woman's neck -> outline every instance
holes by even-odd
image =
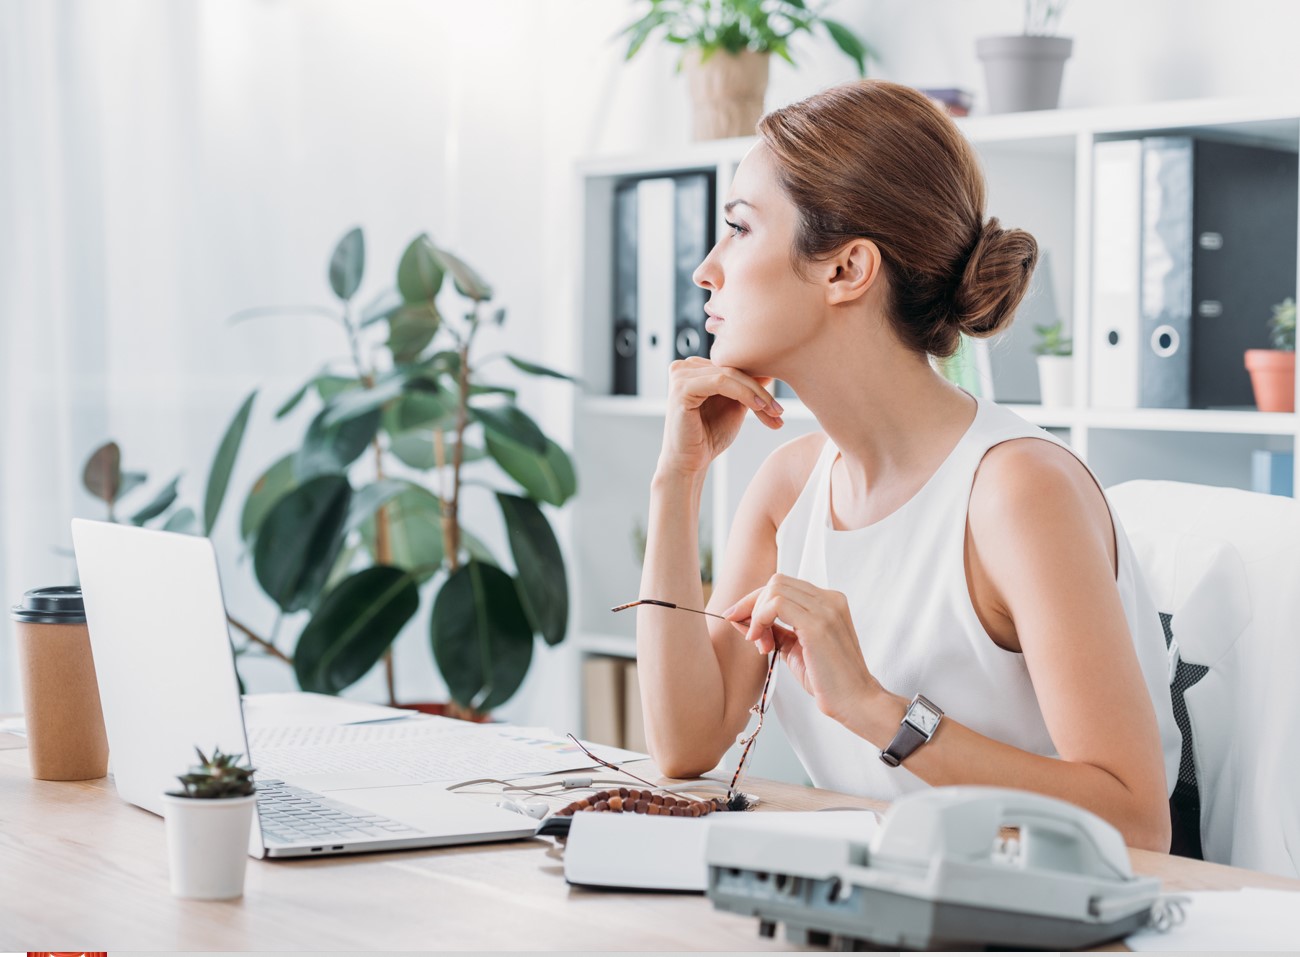
[[[969,428],[977,407],[972,397],[940,376],[925,357],[894,350],[876,350],[858,367],[847,369],[842,354],[824,367],[786,380],[840,451],[850,487],[863,496],[880,487],[908,486],[927,480]]]

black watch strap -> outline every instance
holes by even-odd
[[[890,744],[881,752],[880,757],[883,762],[892,767],[896,767],[922,744],[928,740],[926,735],[906,721],[903,721]]]

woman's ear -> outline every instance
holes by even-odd
[[[878,281],[883,266],[878,246],[869,239],[855,239],[843,246],[833,257],[822,264],[827,293],[827,302],[832,305],[848,303],[861,299]]]

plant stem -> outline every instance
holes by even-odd
[[[245,635],[253,643],[264,649],[270,655],[292,666],[292,659],[270,642],[258,636],[248,627],[227,613],[227,619],[230,624]]]
[[[458,403],[456,433],[456,444],[453,450],[451,499],[444,520],[445,548],[452,572],[459,567],[459,531],[458,513],[460,489],[460,473],[463,457],[464,433],[468,423],[469,368],[469,352],[473,337],[478,325],[479,305],[476,301],[472,315],[470,331],[459,348]]]
[[[387,503],[379,507],[375,514],[375,558],[378,565],[392,565],[390,516]],[[391,646],[384,654],[385,677],[389,707],[396,707],[395,671]],[[384,480],[383,456],[382,449],[377,433],[373,441],[376,477],[380,481]]]

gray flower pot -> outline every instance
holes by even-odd
[[[1015,35],[979,38],[976,42],[977,54],[984,64],[987,81],[989,112],[998,113],[1053,109],[1058,105],[1064,65],[1072,50],[1072,39],[1048,36]]]

